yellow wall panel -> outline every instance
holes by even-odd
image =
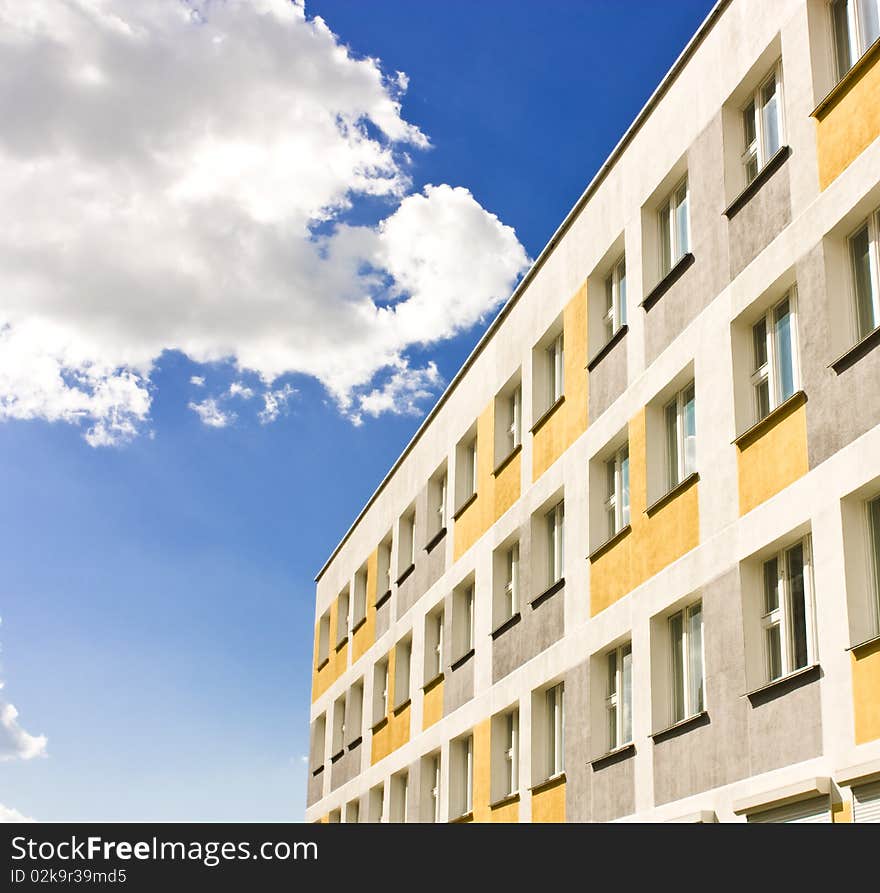
[[[765,429],[761,428],[757,436],[738,445],[739,498],[740,514],[743,515],[779,492],[809,471],[808,461],[805,405],[802,400],[794,402]]]
[[[431,685],[424,691],[423,700],[423,721],[422,728],[426,729],[440,720],[443,716],[443,699],[444,687],[443,680],[440,679]]]
[[[352,639],[352,663],[356,662],[372,645],[375,641],[375,634],[376,612],[375,606],[377,585],[378,548],[369,557],[367,563],[366,608],[366,621],[354,633]]]
[[[565,803],[565,794],[566,786],[564,778],[560,777],[559,781],[555,784],[550,785],[532,794],[532,823],[564,823],[566,814]]]
[[[319,669],[315,668],[313,672],[312,698],[313,702],[325,692],[329,686],[345,672],[348,662],[348,645],[347,641],[339,650],[335,646],[338,610],[338,598],[330,604],[329,659]],[[317,655],[320,626],[320,619],[315,629],[314,650],[313,654]]]
[[[695,480],[649,517],[644,513],[647,506],[647,464],[646,417],[644,409],[629,422],[630,492],[631,531],[590,564],[590,595],[591,615],[596,615],[699,544],[699,517],[698,486]]]
[[[880,738],[880,642],[876,642],[871,645],[858,650],[858,657],[851,651],[852,667],[852,678],[855,726],[855,743],[860,744]]]
[[[585,282],[565,308],[563,314],[564,340],[564,386],[565,400],[533,435],[532,480],[536,481],[575,441],[586,430],[588,421],[587,404],[588,395],[587,350],[587,286]]]
[[[820,188],[824,189],[844,170],[880,135],[880,47],[876,46],[871,52],[863,57],[841,86],[827,105],[823,104],[815,116],[817,121],[816,132]]]
[[[832,823],[852,823],[852,807],[850,802],[832,802]]]
[[[394,711],[391,706],[393,700],[395,665],[395,648],[388,653],[388,711],[382,726],[373,730],[371,742],[371,763],[374,764],[408,742],[410,737],[411,708],[408,702],[404,708]]]

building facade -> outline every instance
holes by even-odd
[[[877,0],[723,0],[717,4],[503,309],[318,575],[307,820],[336,822],[877,821],[880,817],[880,212],[880,11]]]

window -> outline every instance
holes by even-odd
[[[444,612],[441,606],[440,608],[427,615],[425,619],[425,664],[424,677],[426,684],[436,678],[443,669]]]
[[[873,598],[870,606],[872,610],[872,625],[875,635],[880,633],[880,496],[868,503],[869,550],[871,555],[871,565],[873,589]]]
[[[428,531],[430,536],[434,536],[446,528],[447,522],[448,488],[448,475],[445,465],[432,478],[429,487],[429,510],[430,514]]]
[[[490,800],[494,803],[516,794],[519,788],[519,708],[515,708],[493,716],[491,722],[491,761]]]
[[[562,773],[564,769],[564,685],[560,683],[546,690],[545,697],[545,717],[547,741],[546,753],[547,761],[547,778],[551,778]]]
[[[742,157],[746,184],[751,183],[770,158],[781,148],[782,140],[781,64],[779,64],[750,97],[742,112],[744,140],[744,150]]]
[[[880,11],[877,0],[832,0],[830,6],[837,73],[838,79],[842,78],[866,51],[880,36]]]
[[[521,444],[521,412],[522,394],[521,387],[517,386],[507,399],[507,424],[505,430],[507,453],[508,455]]]
[[[451,791],[454,797],[454,813],[456,817],[465,815],[471,812],[473,808],[473,735],[468,735],[452,743],[453,763],[452,767],[453,776],[451,786]]]
[[[431,821],[437,824],[440,820],[441,770],[441,755],[438,753],[429,759],[429,774],[428,779],[430,796],[429,805]]]
[[[344,693],[335,701],[333,711],[333,724],[331,750],[331,755],[335,756],[343,751],[345,739],[345,727],[346,697]]]
[[[815,663],[811,575],[810,543],[808,537],[764,562],[762,566],[763,588],[763,610],[761,620],[763,638],[765,679],[769,682]]]
[[[620,449],[605,463],[606,473],[606,490],[605,509],[608,537],[612,537],[630,523],[629,480],[629,459],[627,443]]]
[[[880,278],[878,278],[878,226],[880,226],[880,214],[873,214],[849,240],[849,251],[852,270],[857,336],[859,340],[874,330],[880,323]]]
[[[759,421],[795,393],[798,385],[796,346],[795,294],[793,290],[752,326],[753,359],[751,379],[755,422]]]
[[[546,515],[547,530],[548,584],[552,585],[562,579],[564,572],[564,502],[560,501]]]
[[[547,408],[551,407],[564,395],[564,343],[563,334],[559,333],[545,350],[546,356],[547,384]]]
[[[365,564],[355,575],[352,608],[352,630],[366,617],[367,585],[367,568]]]
[[[666,435],[667,490],[672,489],[696,470],[695,388],[693,381],[675,396],[664,408]]]
[[[410,676],[412,645],[412,641],[410,636],[397,644],[395,651],[394,696],[394,705],[396,709],[410,699]]]
[[[619,261],[614,265],[611,272],[605,280],[605,313],[603,319],[605,334],[605,342],[609,341],[626,322],[626,268],[625,257],[621,257]]]
[[[334,824],[335,823],[341,823],[341,809],[335,809],[330,812],[328,818],[328,823]]]
[[[377,566],[378,585],[377,586],[377,600],[380,600],[391,591],[392,581],[391,559],[392,553],[393,539],[390,533],[381,544],[378,551]]]
[[[399,529],[398,576],[401,576],[415,564],[415,533],[416,517],[414,507],[401,517]]]
[[[391,823],[407,823],[408,801],[408,772],[402,772],[391,779]]]
[[[312,728],[312,749],[311,768],[314,772],[325,764],[326,731],[326,714],[321,714],[314,722]]]
[[[388,661],[387,657],[377,663],[374,668],[373,687],[373,709],[372,724],[375,726],[386,717],[388,710],[388,681],[389,683]]]
[[[319,667],[328,659],[329,653],[330,625],[330,611],[328,610],[321,618],[319,622],[318,640],[317,663]]]
[[[338,600],[337,615],[336,648],[340,647],[348,637],[348,628],[350,597],[350,592],[348,586],[340,595]]]
[[[369,821],[373,823],[380,823],[384,822],[384,784],[380,784],[370,790],[369,799]]]
[[[499,577],[495,588],[496,602],[493,620],[493,624],[496,628],[519,612],[519,602],[520,556],[519,543],[515,542],[501,549],[496,555],[496,572]]]
[[[345,731],[346,741],[350,744],[362,737],[364,684],[362,679],[352,686],[346,704]]]
[[[455,651],[456,659],[461,658],[474,649],[474,613],[475,591],[474,584],[470,583],[459,587],[453,594],[453,633],[455,640]]]
[[[606,707],[608,738],[608,750],[612,751],[632,742],[632,664],[631,643],[625,643],[607,654],[607,684]]]
[[[672,615],[668,620],[671,651],[672,673],[672,721],[677,722],[698,714],[704,710],[704,674],[702,620],[702,606],[700,601]]]
[[[359,823],[360,811],[360,800],[353,800],[348,803],[345,808],[345,823]]]
[[[478,446],[475,429],[460,442],[457,451],[457,468],[456,472],[457,480],[456,502],[459,507],[463,505],[476,493],[478,480],[477,452]]]
[[[688,211],[689,197],[687,177],[671,192],[658,211],[660,254],[660,274],[662,280],[689,250],[689,215]]]

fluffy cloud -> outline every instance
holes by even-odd
[[[236,417],[235,413],[223,410],[219,405],[217,399],[213,398],[209,398],[199,403],[193,402],[188,403],[189,408],[195,412],[204,424],[210,427],[221,428],[225,427],[234,421]]]
[[[33,823],[34,819],[25,816],[18,811],[0,804],[0,823]]]
[[[143,429],[152,401],[150,375],[163,350],[179,350],[196,363],[228,363],[261,383],[262,421],[271,421],[291,395],[281,377],[299,373],[320,379],[341,409],[356,420],[364,413],[407,412],[437,383],[428,369],[411,369],[405,356],[409,347],[436,343],[472,326],[506,298],[528,260],[512,229],[482,208],[468,190],[442,185],[412,190],[409,154],[428,147],[428,138],[401,115],[406,75],[385,73],[377,59],[354,57],[320,18],[309,18],[303,5],[285,0],[246,0],[134,3],[123,0],[32,0],[28,4],[0,0],[0,198],[7,222],[0,236],[0,420],[39,418],[84,424],[88,442],[96,446],[126,441]],[[379,199],[386,207],[374,224],[351,225],[349,213],[367,198]],[[223,425],[232,419],[213,398],[190,405],[207,424]],[[389,382],[377,389],[372,380],[391,371]]]

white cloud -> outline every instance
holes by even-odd
[[[281,388],[266,390],[263,394],[264,406],[258,416],[261,423],[266,424],[275,421],[281,413],[285,411],[290,398],[298,392],[291,386],[285,384]]]
[[[251,399],[254,395],[254,391],[249,387],[240,382],[235,381],[231,384],[228,391],[228,396],[233,397],[238,397],[245,400]]]
[[[36,820],[25,816],[15,809],[0,804],[0,823],[32,823]]]
[[[232,423],[236,418],[236,414],[222,410],[215,398],[209,398],[199,403],[191,402],[187,406],[196,413],[204,424],[210,427],[221,428],[225,427]]]
[[[192,375],[190,379],[191,384],[197,387],[203,387],[205,384],[205,378],[201,376]]]
[[[421,410],[419,404],[443,383],[435,364],[431,361],[425,368],[411,369],[406,361],[401,361],[398,369],[389,376],[382,386],[359,396],[357,400],[359,411],[352,413],[352,418],[356,425],[362,423],[362,413],[375,417],[386,412],[397,414],[418,414]]]
[[[0,0],[0,204],[13,224],[0,230],[0,419],[44,419],[84,424],[88,442],[96,446],[126,441],[144,429],[151,408],[151,369],[164,350],[179,350],[196,363],[226,363],[258,377],[277,402],[281,376],[299,373],[319,379],[348,414],[388,412],[412,411],[411,394],[430,387],[372,386],[381,370],[406,376],[408,348],[438,342],[472,326],[506,298],[528,260],[513,231],[483,209],[468,190],[438,184],[413,193],[407,152],[428,147],[428,138],[402,116],[401,99],[409,83],[405,73],[384,74],[377,59],[355,59],[320,18],[309,19],[302,5],[281,0],[247,0],[133,3],[122,0],[32,0],[27,4]],[[371,225],[346,226],[346,212],[368,195],[386,202],[385,219]],[[265,394],[261,422],[278,416]]]
[[[46,736],[42,735],[35,736],[25,731],[18,723],[18,709],[2,697],[2,693],[5,683],[0,679],[0,762],[16,759],[28,760],[40,756],[44,756],[46,752],[47,740]]]

